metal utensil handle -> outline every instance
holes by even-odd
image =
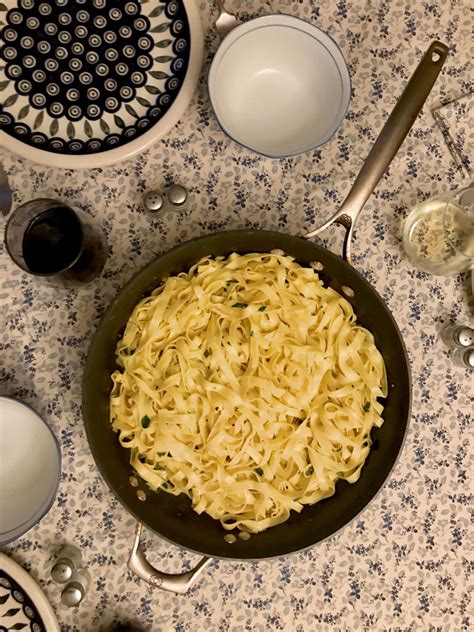
[[[142,524],[137,522],[134,542],[128,563],[128,568],[139,577],[153,586],[172,592],[183,594],[191,587],[201,574],[206,566],[211,562],[212,558],[207,557],[203,557],[193,569],[187,572],[179,574],[170,574],[162,572],[153,567],[146,559],[140,544],[140,540],[142,528]]]
[[[448,46],[438,41],[433,41],[415,70],[366,159],[352,187],[339,210],[324,224],[303,236],[310,239],[334,223],[342,224],[346,230],[343,252],[344,259],[351,262],[351,241],[354,225],[368,198],[372,193],[394,157],[417,117],[440,72],[448,54]]]
[[[7,216],[11,210],[12,202],[12,191],[9,185],[8,178],[2,164],[0,164],[0,211],[2,215]]]

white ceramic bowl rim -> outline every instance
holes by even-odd
[[[42,424],[49,434],[51,439],[51,447],[53,448],[52,457],[56,457],[56,471],[54,483],[50,489],[48,494],[44,499],[40,506],[36,508],[35,512],[21,523],[7,531],[0,532],[0,546],[4,546],[10,542],[17,539],[23,535],[41,520],[48,512],[51,508],[55,500],[59,484],[61,472],[61,453],[59,443],[56,437],[50,428],[42,418],[33,408],[14,398],[0,396],[0,408],[3,402],[21,407],[27,410],[30,414],[37,422]]]
[[[152,127],[137,138],[117,148],[90,154],[77,155],[61,154],[39,149],[26,144],[0,130],[0,145],[22,157],[43,165],[69,169],[87,169],[105,167],[130,158],[148,148],[163,137],[176,125],[187,109],[196,88],[201,70],[203,57],[203,33],[201,19],[195,0],[183,0],[189,23],[191,47],[188,67],[183,83],[175,100],[164,116]]]
[[[211,103],[217,120],[222,130],[230,139],[260,155],[272,158],[282,158],[294,156],[311,151],[322,146],[331,140],[339,128],[348,110],[352,92],[351,80],[346,61],[339,46],[332,36],[306,20],[298,17],[284,14],[271,14],[252,19],[235,27],[222,41],[212,61],[208,77],[208,86]],[[295,151],[283,154],[266,153],[243,142],[229,132],[223,119],[217,103],[216,78],[219,67],[225,55],[232,45],[249,33],[261,28],[265,28],[271,26],[284,26],[301,31],[315,39],[326,51],[332,58],[337,68],[342,86],[342,94],[339,111],[334,123],[325,136],[317,141],[310,142],[304,147]]]

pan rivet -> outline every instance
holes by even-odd
[[[163,581],[163,579],[157,575],[156,574],[152,574],[151,576],[150,574],[149,580],[148,580],[150,584],[156,587],[160,587],[162,585]]]
[[[132,487],[138,487],[138,479],[134,476],[133,475],[129,477],[129,482]]]
[[[228,534],[224,536],[224,540],[228,543],[231,544],[236,542],[236,538],[235,535],[231,534]]]
[[[137,491],[137,496],[140,501],[145,501],[147,497],[145,491],[144,491],[140,489],[138,490]]]
[[[436,63],[437,62],[441,59],[441,57],[437,52],[433,52],[432,55],[432,61]]]
[[[250,533],[242,531],[240,532],[239,532],[238,536],[241,540],[245,541],[249,540],[251,536]]]
[[[317,271],[321,271],[324,270],[324,266],[321,262],[317,261],[313,261],[309,263],[310,267]]]
[[[347,286],[342,286],[341,289],[344,294],[348,297],[352,297],[351,298],[355,296],[355,293],[353,289]]]

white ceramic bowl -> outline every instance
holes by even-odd
[[[331,138],[340,126],[349,106],[351,90],[350,78],[345,60],[339,48],[332,38],[308,22],[288,15],[268,15],[239,25],[223,40],[212,62],[208,80],[210,99],[218,121],[225,133],[240,144],[266,156],[277,158],[299,154],[323,145]]]
[[[60,450],[56,439],[49,428],[39,415],[26,405],[10,398],[0,396],[0,547],[24,534],[42,518],[49,510],[55,498],[60,477],[61,465]]]

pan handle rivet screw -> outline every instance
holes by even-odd
[[[228,534],[224,536],[224,539],[227,543],[232,544],[236,542],[236,536],[232,534]]]

